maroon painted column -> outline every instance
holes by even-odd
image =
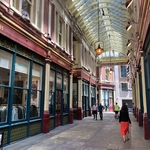
[[[72,124],[73,122],[73,109],[71,107],[69,110],[69,123]]]
[[[142,118],[141,109],[139,109],[138,114],[138,118],[139,126],[141,127],[143,125],[142,121],[143,119]]]
[[[42,123],[42,133],[48,133],[50,129],[50,122],[49,124],[50,118],[49,111],[44,111]]]
[[[137,107],[136,114],[137,123],[139,118],[138,117],[138,113],[139,109]]]
[[[82,109],[83,108],[79,107],[77,109],[77,120],[82,120]]]
[[[147,113],[144,113],[143,120],[144,134],[144,136],[145,140],[149,140],[149,135],[148,122],[148,118]]]

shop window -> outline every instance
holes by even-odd
[[[64,76],[64,82],[63,93],[64,91],[63,96],[63,101],[64,99],[63,106],[63,113],[67,113],[68,111],[69,106],[67,105],[69,105],[68,92],[68,76]]]
[[[14,89],[13,97],[12,112],[11,120],[13,121],[17,121],[23,119],[27,118],[26,117],[27,108],[26,110],[27,106],[26,108],[27,105],[27,90],[19,89]]]
[[[1,49],[0,56],[0,84],[4,85],[8,85],[6,86],[10,85],[11,75],[10,69],[11,67],[12,58],[11,54],[8,53],[2,50]]]
[[[31,90],[32,88],[31,92],[30,107],[30,117],[39,117],[40,115],[40,108],[41,110],[40,105],[41,97],[42,81],[42,68],[41,66],[34,63],[33,62],[32,75],[32,79]]]
[[[62,88],[62,74],[58,73],[57,74],[56,82],[57,88]]]
[[[26,60],[22,58],[19,58],[17,55],[15,65],[15,75],[14,82],[14,86],[22,88],[28,88],[28,84],[29,78],[28,79],[29,75],[29,61]]]
[[[54,92],[55,86],[54,82],[55,80],[55,72],[52,70],[50,70],[50,75],[49,88],[50,92]]]
[[[54,92],[49,92],[49,113],[50,115],[54,115]]]
[[[72,105],[73,109],[77,109],[77,104],[78,106],[77,99],[78,101],[77,94],[77,83],[73,83],[73,101]]]

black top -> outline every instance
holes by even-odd
[[[120,110],[119,122],[129,122],[131,125],[131,119],[130,121],[129,113],[127,112],[121,112]]]

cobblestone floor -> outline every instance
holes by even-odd
[[[101,122],[98,117],[98,120],[93,120],[93,117],[87,117],[80,121],[74,119],[74,123],[63,126],[58,127],[46,134],[41,134],[13,143],[8,146],[4,147],[4,150],[150,150],[150,140],[144,140],[143,135],[144,135],[143,128],[138,126],[138,124],[135,118],[132,114],[130,115],[132,123],[132,127],[130,129],[130,137],[129,135],[130,140],[128,142],[124,143],[119,133],[119,125],[118,120],[114,118],[114,114],[113,113],[105,112],[104,114],[104,118]]]

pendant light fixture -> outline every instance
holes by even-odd
[[[100,47],[100,38],[99,31],[100,33],[99,28],[99,24],[100,20],[99,22],[100,15],[99,17],[100,13],[99,4],[98,2],[98,46],[95,50],[95,51],[97,55],[101,55],[103,52],[103,48]]]

